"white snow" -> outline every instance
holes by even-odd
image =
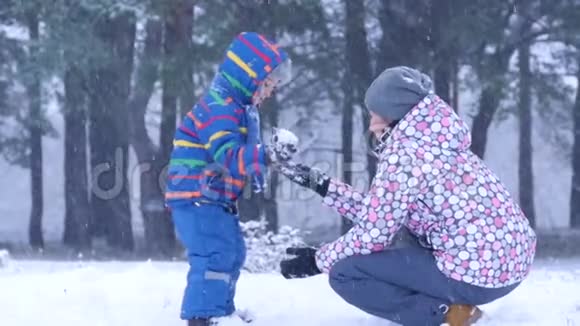
[[[0,268],[7,268],[11,260],[11,257],[8,251],[6,250],[0,250]]]
[[[187,265],[182,262],[167,263],[155,262],[81,262],[13,261],[9,268],[0,270],[0,325],[92,326],[161,325],[185,325],[178,318]],[[276,274],[252,274],[244,273],[241,278],[236,301],[239,308],[249,309],[256,318],[252,326],[334,325],[338,326],[357,325],[368,326],[393,325],[384,321],[361,312],[342,301],[329,287],[325,276],[289,281]],[[567,260],[555,262],[546,261],[538,262],[529,279],[511,294],[491,304],[482,307],[488,316],[480,325],[540,325],[552,326],[561,325],[580,325],[580,261]],[[230,320],[225,325],[236,325],[242,323]]]

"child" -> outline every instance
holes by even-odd
[[[416,326],[448,324],[452,326],[472,325],[482,314],[476,305],[485,304],[507,295],[519,285],[529,273],[535,254],[536,236],[524,214],[495,174],[469,148],[471,141],[468,127],[446,103],[433,93],[430,78],[416,70],[406,67],[395,67],[384,71],[371,85],[365,94],[365,103],[371,115],[369,130],[380,140],[377,152],[379,159],[377,173],[367,194],[359,193],[350,186],[328,177],[321,172],[303,165],[287,164],[281,170],[290,180],[319,192],[326,204],[354,222],[354,227],[334,242],[327,244],[317,251],[311,248],[289,248],[289,253],[299,256],[281,263],[284,277],[304,277],[322,272],[329,273],[331,287],[347,302],[371,314],[405,325]],[[407,229],[417,241],[413,246],[391,248],[393,238],[401,229]]]
[[[236,204],[247,179],[251,180],[253,188],[258,192],[262,189],[268,165],[287,159],[295,152],[295,144],[283,143],[276,147],[261,146],[260,140],[258,106],[273,94],[276,88],[289,80],[291,63],[286,52],[260,34],[246,32],[239,34],[226,51],[226,56],[208,90],[183,120],[175,134],[174,147],[169,164],[166,201],[171,210],[178,238],[186,249],[190,266],[181,311],[181,318],[188,321],[189,326],[212,325],[216,317],[227,316],[235,312],[234,299],[236,284],[245,259],[245,247],[238,220]]]

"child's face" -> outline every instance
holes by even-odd
[[[268,77],[254,94],[253,97],[253,104],[257,106],[260,106],[264,101],[272,96],[277,88],[278,82],[269,78]]]

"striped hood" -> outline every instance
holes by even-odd
[[[242,105],[251,104],[251,100],[254,93],[269,74],[285,60],[288,59],[287,53],[279,48],[276,44],[269,40],[264,36],[254,32],[245,32],[238,35],[228,48],[226,52],[224,60],[220,66],[212,84],[212,91],[216,92],[223,96],[227,95],[232,97],[235,101]]]

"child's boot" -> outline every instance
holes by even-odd
[[[205,318],[196,318],[194,319],[188,320],[188,326],[213,326],[218,324],[216,323],[214,323],[211,319]]]

